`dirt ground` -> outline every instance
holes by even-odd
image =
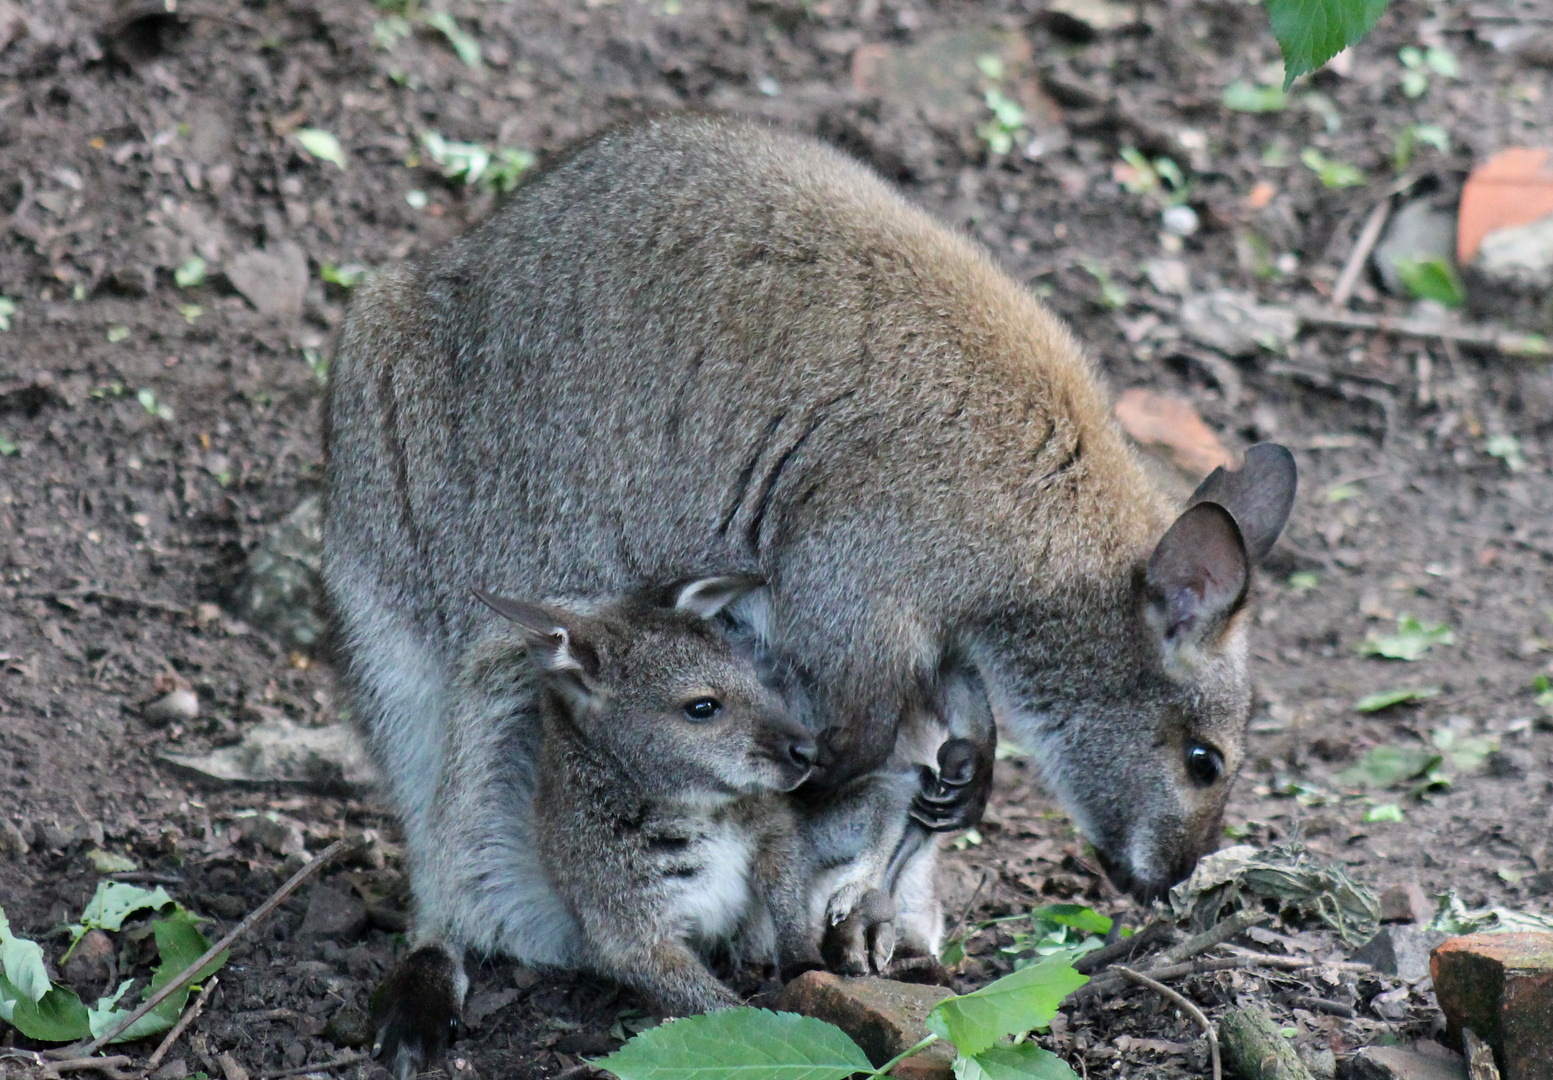
[[[326,641],[306,650],[244,622],[237,601],[249,552],[319,483],[320,378],[348,298],[323,267],[376,266],[426,250],[488,214],[499,196],[443,179],[420,144],[421,132],[547,155],[603,125],[650,109],[698,106],[744,113],[830,139],[879,168],[940,219],[970,233],[1071,323],[1117,390],[1138,385],[1188,397],[1229,447],[1275,438],[1296,450],[1303,481],[1293,520],[1263,574],[1253,651],[1259,703],[1227,823],[1255,843],[1302,837],[1311,852],[1378,888],[1403,882],[1526,911],[1553,910],[1553,735],[1532,685],[1553,649],[1553,376],[1546,364],[1374,332],[1306,331],[1287,352],[1228,357],[1191,343],[1175,329],[1184,298],[1230,287],[1278,305],[1328,295],[1365,217],[1393,178],[1394,137],[1412,122],[1443,126],[1451,150],[1420,149],[1412,170],[1451,202],[1473,160],[1553,131],[1553,72],[1495,49],[1495,32],[1548,21],[1535,2],[1398,2],[1349,62],[1315,76],[1280,112],[1233,112],[1219,104],[1228,83],[1277,81],[1264,8],[1228,0],[1108,7],[1120,25],[1095,31],[1034,1],[978,4],[850,0],[456,0],[445,8],[484,54],[475,68],[413,8],[403,24],[364,0],[185,0],[178,4],[0,0],[0,290],[16,306],[0,344],[0,811],[29,849],[0,859],[0,903],[17,933],[44,941],[52,956],[97,881],[87,850],[120,852],[225,930],[283,880],[289,864],[243,831],[243,811],[276,811],[298,824],[311,851],[348,832],[378,830],[385,863],[326,871],[327,886],[371,898],[369,925],[302,935],[306,891],[240,944],[209,1007],[159,1076],[223,1071],[223,1052],[254,1078],[333,1059],[362,1045],[364,1003],[402,943],[394,826],[368,791],[347,797],[192,785],[157,758],[231,744],[263,718],[326,725],[342,710]],[[1108,887],[1023,760],[1009,759],[977,844],[962,840],[948,861],[946,892],[963,925],[1077,897],[1138,923],[1147,916]],[[637,1002],[607,985],[489,963],[478,971],[461,1055],[467,1070],[489,1076],[548,1077],[616,1045]],[[1257,997],[1340,1061],[1365,1042],[1430,1035],[1435,1017],[1426,979],[1400,1011],[1372,1004],[1397,981],[1347,970],[1332,986],[1226,971],[1182,984],[1206,1008]],[[1145,992],[1075,1010],[1047,1040],[1086,1075],[1197,1076],[1206,1058],[1194,1025]],[[1335,775],[1378,744],[1428,745],[1442,731],[1498,747],[1422,800],[1399,793],[1348,799]],[[1179,163],[1200,228],[1183,239],[1162,230],[1160,195],[1129,191],[1124,147]],[[1456,639],[1410,664],[1360,656],[1355,646],[1405,613],[1450,625]],[[1415,99],[1402,93],[1401,46],[1443,43],[1462,67]],[[1026,127],[1006,154],[989,151],[981,79],[1024,107]],[[199,695],[198,719],[152,723],[139,709],[175,673]],[[971,939],[962,987],[1008,969],[1007,932],[992,928]],[[1368,182],[1330,189],[1300,159],[1304,147],[1363,169]],[[1353,704],[1373,691],[1431,684],[1438,696],[1365,716]],[[1291,1008],[1296,992],[1350,1001],[1354,1020]],[[299,148],[306,128],[336,135],[345,169]],[[1356,293],[1360,310],[1405,312],[1366,279]],[[237,291],[256,248],[273,257],[265,282]],[[1376,801],[1400,805],[1402,820],[1365,822]],[[195,255],[207,263],[201,284],[174,279]],[[1275,943],[1337,955],[1333,939]]]

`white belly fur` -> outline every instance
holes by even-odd
[[[687,936],[709,944],[728,940],[734,936],[751,913],[754,897],[751,872],[755,851],[754,838],[745,830],[725,822],[712,825],[706,838],[696,846],[704,869],[693,878],[687,879],[670,901],[670,911],[675,922],[682,926]]]

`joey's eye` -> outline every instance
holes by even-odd
[[[1223,756],[1215,748],[1199,743],[1190,743],[1186,750],[1186,766],[1188,774],[1193,783],[1202,787],[1210,786],[1220,779],[1224,770]]]
[[[717,715],[721,711],[722,705],[717,699],[709,697],[703,697],[692,700],[684,706],[684,712],[689,719],[700,722],[708,721]]]

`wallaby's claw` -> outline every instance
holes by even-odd
[[[926,765],[919,766],[920,790],[913,800],[910,817],[932,832],[951,831],[971,827],[979,821],[990,793],[992,774],[992,756],[969,739],[956,738],[945,741],[938,750],[938,770]]]
[[[863,975],[881,972],[889,963],[895,947],[896,934],[893,921],[896,913],[889,895],[878,889],[869,889],[845,918],[827,928],[821,940],[821,954],[829,970],[842,975]]]
[[[371,998],[371,1016],[374,1033],[372,1056],[382,1061],[398,1080],[404,1080],[418,1072],[441,1061],[459,1032],[461,1008],[460,978],[457,964],[443,947],[428,944],[410,953],[393,969]]]

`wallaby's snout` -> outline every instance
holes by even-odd
[[[794,790],[809,777],[815,766],[818,755],[817,743],[812,733],[780,713],[771,716],[758,735],[756,741],[758,752],[776,767],[773,789],[784,792]]]

